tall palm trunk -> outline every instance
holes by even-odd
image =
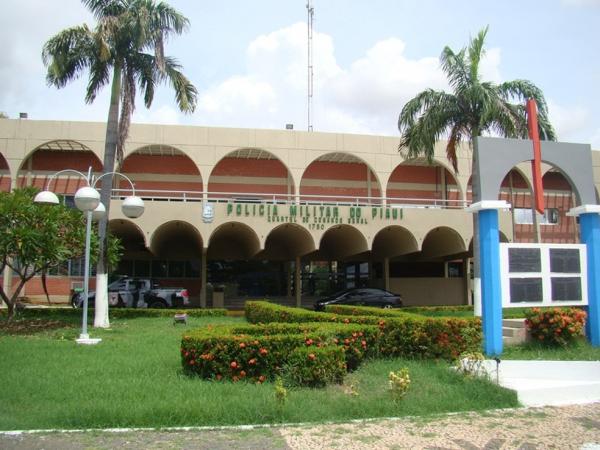
[[[108,311],[108,291],[107,254],[106,250],[107,244],[107,229],[110,207],[111,192],[113,184],[113,175],[102,178],[101,193],[101,201],[106,209],[106,214],[99,222],[99,252],[97,265],[94,327],[108,328],[110,325]],[[111,97],[106,131],[103,173],[114,172],[114,166],[118,135],[119,111],[122,70],[121,64],[116,62],[114,69],[111,91]]]

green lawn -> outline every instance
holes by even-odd
[[[90,329],[92,337],[102,337],[102,343],[96,346],[79,346],[73,341],[79,332],[77,322],[71,318],[72,328],[60,328],[29,335],[8,335],[0,329],[0,430],[20,429],[189,426],[343,420],[372,417],[433,414],[454,411],[479,410],[518,406],[515,393],[481,380],[465,379],[450,371],[447,363],[428,361],[411,361],[396,359],[370,361],[349,376],[342,386],[331,386],[323,390],[309,389],[290,390],[287,402],[282,406],[276,403],[273,384],[220,383],[187,377],[181,373],[178,345],[185,326],[173,326],[170,318],[141,318],[112,320],[113,330]],[[395,404],[387,390],[387,373],[408,366],[412,381],[409,392],[401,402]],[[188,328],[204,326],[211,324],[244,322],[244,318],[212,317],[208,318],[191,318]]]
[[[519,345],[505,347],[502,356],[503,359],[519,360],[521,359],[534,360],[570,360],[593,361],[600,361],[600,347],[593,347],[582,338],[565,348],[557,347],[548,347],[535,342]]]

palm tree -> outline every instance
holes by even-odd
[[[136,88],[143,96],[146,107],[151,107],[157,83],[169,82],[174,90],[176,101],[181,111],[188,113],[194,112],[198,91],[180,70],[180,66],[175,59],[164,55],[164,43],[171,34],[181,34],[189,25],[189,20],[167,4],[153,0],[82,0],[83,4],[90,10],[97,20],[95,28],[91,29],[85,24],[65,29],[47,41],[43,48],[42,58],[47,68],[47,83],[60,89],[87,70],[89,75],[85,99],[87,103],[92,103],[101,89],[111,82],[111,95],[106,132],[103,171],[108,174],[114,170],[115,158],[122,163],[123,149],[128,134],[131,117],[135,107]],[[106,246],[107,228],[111,189],[113,184],[112,175],[102,179],[101,198],[107,213],[99,225],[100,246],[97,270],[97,286],[95,326],[108,327]]]
[[[468,141],[471,148],[474,143],[473,138],[486,133],[511,138],[528,138],[528,130],[525,109],[525,101],[529,98],[534,98],[538,106],[538,119],[540,138],[546,140],[555,140],[555,133],[548,119],[547,107],[542,91],[528,80],[515,80],[498,84],[481,80],[479,71],[481,60],[485,53],[484,43],[488,30],[487,26],[474,38],[470,40],[469,46],[456,53],[446,46],[440,56],[441,66],[447,77],[452,93],[429,89],[422,92],[405,104],[399,116],[398,125],[401,135],[399,150],[407,158],[424,156],[432,163],[434,152],[434,147],[437,140],[447,137],[446,154],[456,172],[458,171],[456,150],[462,141]],[[475,298],[476,307],[480,304],[479,279],[479,243],[477,215],[473,214],[473,247]],[[476,153],[474,150],[472,165],[472,186],[476,186],[477,174]],[[473,202],[480,201],[479,194],[475,188],[473,194]]]

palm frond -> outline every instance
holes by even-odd
[[[129,0],[82,0],[83,5],[93,14],[95,18],[99,20],[109,16],[117,16],[123,13],[127,8]]]
[[[399,151],[407,158],[415,158],[421,156],[425,156],[429,161],[433,160],[436,141],[443,137],[448,131],[460,121],[460,109],[453,96],[443,93],[437,93],[442,95],[438,95],[434,98],[428,99],[427,104],[428,106],[421,115],[418,116],[409,127],[404,129],[399,146]]]
[[[93,59],[94,47],[94,37],[92,31],[85,25],[64,29],[45,43],[42,52],[42,59],[48,70],[46,78],[49,85],[53,85],[60,88],[65,86],[68,82],[80,76],[83,71],[90,66]]]
[[[90,66],[90,74],[86,90],[85,103],[92,103],[102,88],[110,82],[110,78],[112,65],[107,61],[100,59],[95,59]]]
[[[446,74],[450,86],[456,91],[461,91],[469,85],[469,71],[465,59],[465,49],[463,49],[456,54],[453,50],[448,47],[445,47],[440,56],[440,62],[442,70]]]
[[[165,76],[170,82],[175,92],[175,97],[180,110],[186,113],[191,113],[195,110],[198,92],[194,85],[186,78],[180,70],[181,67],[174,58],[166,57],[165,60]]]
[[[476,37],[470,40],[468,51],[470,77],[473,84],[479,81],[479,65],[481,60],[485,53],[484,45],[488,30],[488,25],[484,29],[480,30]]]
[[[157,66],[155,62],[155,57],[141,52],[130,58],[129,63],[135,70],[136,77],[140,90],[144,97],[144,104],[149,109],[153,101],[156,83],[160,81],[161,73],[157,70]]]

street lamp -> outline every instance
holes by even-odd
[[[85,252],[84,275],[84,293],[82,327],[82,331],[76,343],[92,345],[100,342],[101,338],[90,338],[87,329],[88,302],[89,286],[89,268],[90,250],[91,224],[93,220],[100,220],[106,213],[106,208],[100,201],[100,195],[95,188],[98,181],[105,176],[110,175],[117,175],[123,177],[131,184],[132,194],[123,201],[122,210],[125,216],[129,218],[138,218],[144,213],[144,204],[143,200],[135,195],[135,190],[133,182],[126,176],[118,172],[109,172],[104,174],[97,178],[93,178],[91,166],[90,166],[87,176],[77,170],[67,169],[58,172],[51,176],[46,185],[46,190],[40,192],[34,197],[34,202],[46,204],[59,204],[58,196],[49,190],[50,185],[53,179],[59,175],[66,172],[75,173],[86,180],[87,185],[77,190],[75,194],[75,204],[78,209],[85,213],[86,217],[86,233]]]

